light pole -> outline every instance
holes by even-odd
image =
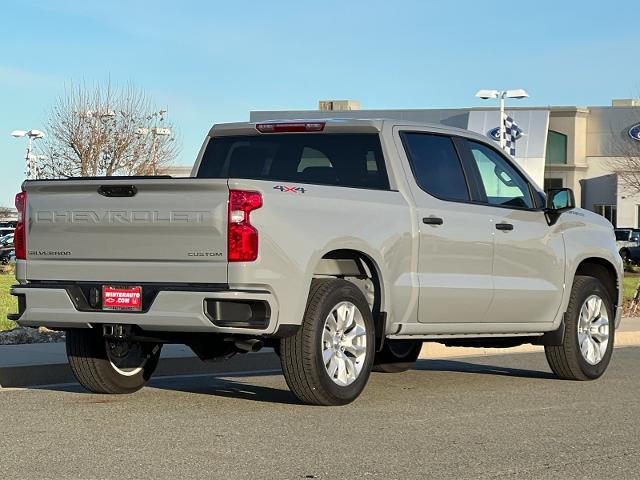
[[[158,127],[153,127],[151,128],[138,128],[135,135],[144,136],[151,134],[152,136],[151,154],[153,169],[153,175],[157,175],[157,136],[170,136],[172,132],[170,128]],[[161,110],[161,115],[163,112]]]
[[[501,149],[504,149],[505,143],[505,127],[504,122],[505,98],[513,98],[520,99],[529,97],[528,93],[523,89],[518,89],[502,91],[496,90],[483,90],[476,92],[475,96],[484,99],[489,99],[500,98],[499,128],[499,141]]]
[[[25,158],[26,164],[26,178],[29,179],[37,178],[37,172],[35,163],[33,161],[40,159],[47,158],[44,156],[32,154],[33,145],[33,141],[45,137],[44,133],[35,129],[28,130],[30,131],[18,130],[11,131],[11,135],[16,138],[24,137],[28,137],[28,144]]]

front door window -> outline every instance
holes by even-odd
[[[527,181],[505,159],[492,149],[482,144],[470,141],[468,144],[479,173],[486,196],[486,202],[491,205],[515,208],[533,208],[533,202]]]

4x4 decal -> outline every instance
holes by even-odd
[[[303,194],[305,193],[305,189],[303,187],[289,186],[278,185],[273,187],[273,189],[279,190],[284,193],[294,193],[299,194],[297,193]]]

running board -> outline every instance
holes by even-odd
[[[485,333],[463,334],[413,334],[409,335],[397,334],[387,335],[385,338],[395,340],[435,340],[435,341],[447,339],[462,339],[485,338],[500,338],[523,337],[536,337],[543,336],[545,332],[537,332],[535,333],[511,333],[489,334]]]

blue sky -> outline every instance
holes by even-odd
[[[182,147],[178,163],[191,165],[207,130],[216,122],[248,120],[250,110],[315,109],[319,98],[348,98],[361,100],[363,108],[409,108],[464,107],[482,104],[472,96],[478,88],[526,88],[532,97],[519,105],[609,105],[612,98],[636,97],[640,91],[640,64],[637,60],[640,31],[635,23],[637,8],[635,2],[551,1],[528,2],[327,0],[319,1],[175,1],[19,0],[1,5],[0,58],[0,205],[10,205],[22,179],[25,142],[8,136],[12,129],[43,128],[49,108],[70,81],[134,83],[149,93],[159,107],[166,107],[174,123],[179,127]],[[501,17],[500,6],[519,3],[522,9]]]

